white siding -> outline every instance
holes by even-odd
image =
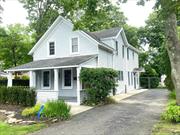
[[[79,54],[75,54],[78,55],[84,55],[93,54],[97,54],[98,49],[98,45],[90,39],[84,36],[84,35],[77,31],[73,31],[73,27],[71,24],[67,24],[69,23],[62,21],[64,22],[59,23],[49,35],[40,43],[39,48],[36,49],[33,55],[33,59],[36,60],[38,60],[52,58],[67,57],[72,56],[71,51],[71,38],[74,37],[78,37],[79,39]],[[55,42],[55,51],[57,53],[53,56],[49,56],[48,52],[49,42],[50,42],[53,41]]]
[[[116,40],[110,39],[103,40],[104,43],[108,44],[115,49],[116,49],[115,41],[117,40],[118,42],[118,54],[115,53],[114,56],[113,60],[114,64],[113,68],[116,70],[121,71],[123,71],[123,76],[124,80],[122,81],[118,81],[117,93],[124,93],[125,91],[125,87],[127,90],[131,90],[135,89],[134,86],[134,73],[132,76],[133,78],[131,79],[131,75],[133,71],[134,68],[138,68],[139,66],[139,62],[138,55],[135,51],[134,54],[134,60],[133,57],[132,51],[133,50],[129,49],[129,61],[127,58],[127,47],[124,43],[122,39],[121,34],[120,34],[118,38]],[[107,65],[107,52],[103,51],[100,48],[99,50],[99,66],[105,67],[109,67]],[[128,72],[130,72],[130,86],[128,83]],[[124,44],[124,59],[123,56],[122,51],[122,47]],[[136,88],[138,88],[139,87],[136,80]],[[137,76],[139,76],[138,74]],[[138,79],[137,77],[136,79]]]
[[[113,68],[113,54],[103,49],[99,48],[98,62],[98,66],[100,67]]]

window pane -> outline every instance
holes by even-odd
[[[44,73],[43,71],[43,86],[45,87],[49,87],[51,85],[49,83],[50,75],[49,71],[45,71]]]
[[[64,70],[64,86],[71,86],[71,70]]]
[[[72,52],[78,52],[78,38],[72,38]]]
[[[54,55],[55,53],[55,46],[54,42],[50,42],[49,45],[49,53],[50,55]]]
[[[122,47],[122,56],[124,59],[124,44]]]
[[[73,45],[72,48],[72,52],[78,52],[78,45]]]
[[[127,47],[127,58],[129,61],[129,49]]]

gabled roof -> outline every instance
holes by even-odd
[[[8,71],[23,71],[44,69],[48,69],[64,67],[69,66],[73,67],[78,66],[78,65],[83,63],[91,59],[96,57],[98,55],[84,55],[80,56],[68,57],[61,58],[49,59],[33,61],[34,62],[30,62],[26,64],[25,64],[12,68],[5,70]]]
[[[85,35],[89,37],[91,38],[89,39],[96,41],[96,42],[99,46],[104,48],[110,51],[114,51],[114,47],[113,49],[112,47],[108,45],[101,41],[104,39],[108,38],[112,38],[114,39],[118,37],[120,33],[123,33],[123,37],[125,40],[128,47],[136,51],[136,52],[140,52],[138,50],[129,44],[126,38],[123,28],[117,27],[113,27],[115,28],[106,29],[98,31],[93,32],[89,32],[85,31],[77,30],[77,32],[81,32],[80,33]],[[70,24],[71,25],[73,25],[71,21],[62,17],[63,16],[59,16],[49,28],[45,33],[35,45],[30,51],[28,54],[30,55],[34,53],[33,52],[37,49],[40,44],[50,33],[56,26],[56,25],[62,21],[63,21]]]

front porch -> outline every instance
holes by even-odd
[[[49,69],[33,70],[29,71],[29,75],[30,79],[29,78],[30,83],[29,83],[31,88],[32,87],[36,89],[37,95],[37,102],[43,103],[49,100],[56,100],[61,99],[68,103],[73,104],[80,104],[82,99],[80,95],[82,87],[81,83],[79,79],[79,76],[81,68],[82,67],[78,66],[76,67],[71,67],[59,68]],[[9,72],[8,83],[8,87],[11,87],[12,85],[12,72]]]

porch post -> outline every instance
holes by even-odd
[[[80,75],[81,67],[77,67],[77,102],[79,106],[80,104]]]
[[[58,74],[59,70],[58,69],[54,69],[54,90],[57,91],[58,91],[58,85],[59,79]]]
[[[8,80],[7,87],[12,87],[12,72],[8,72]]]
[[[30,87],[35,87],[36,81],[36,75],[34,71],[29,71],[29,79],[30,77],[29,84]]]

